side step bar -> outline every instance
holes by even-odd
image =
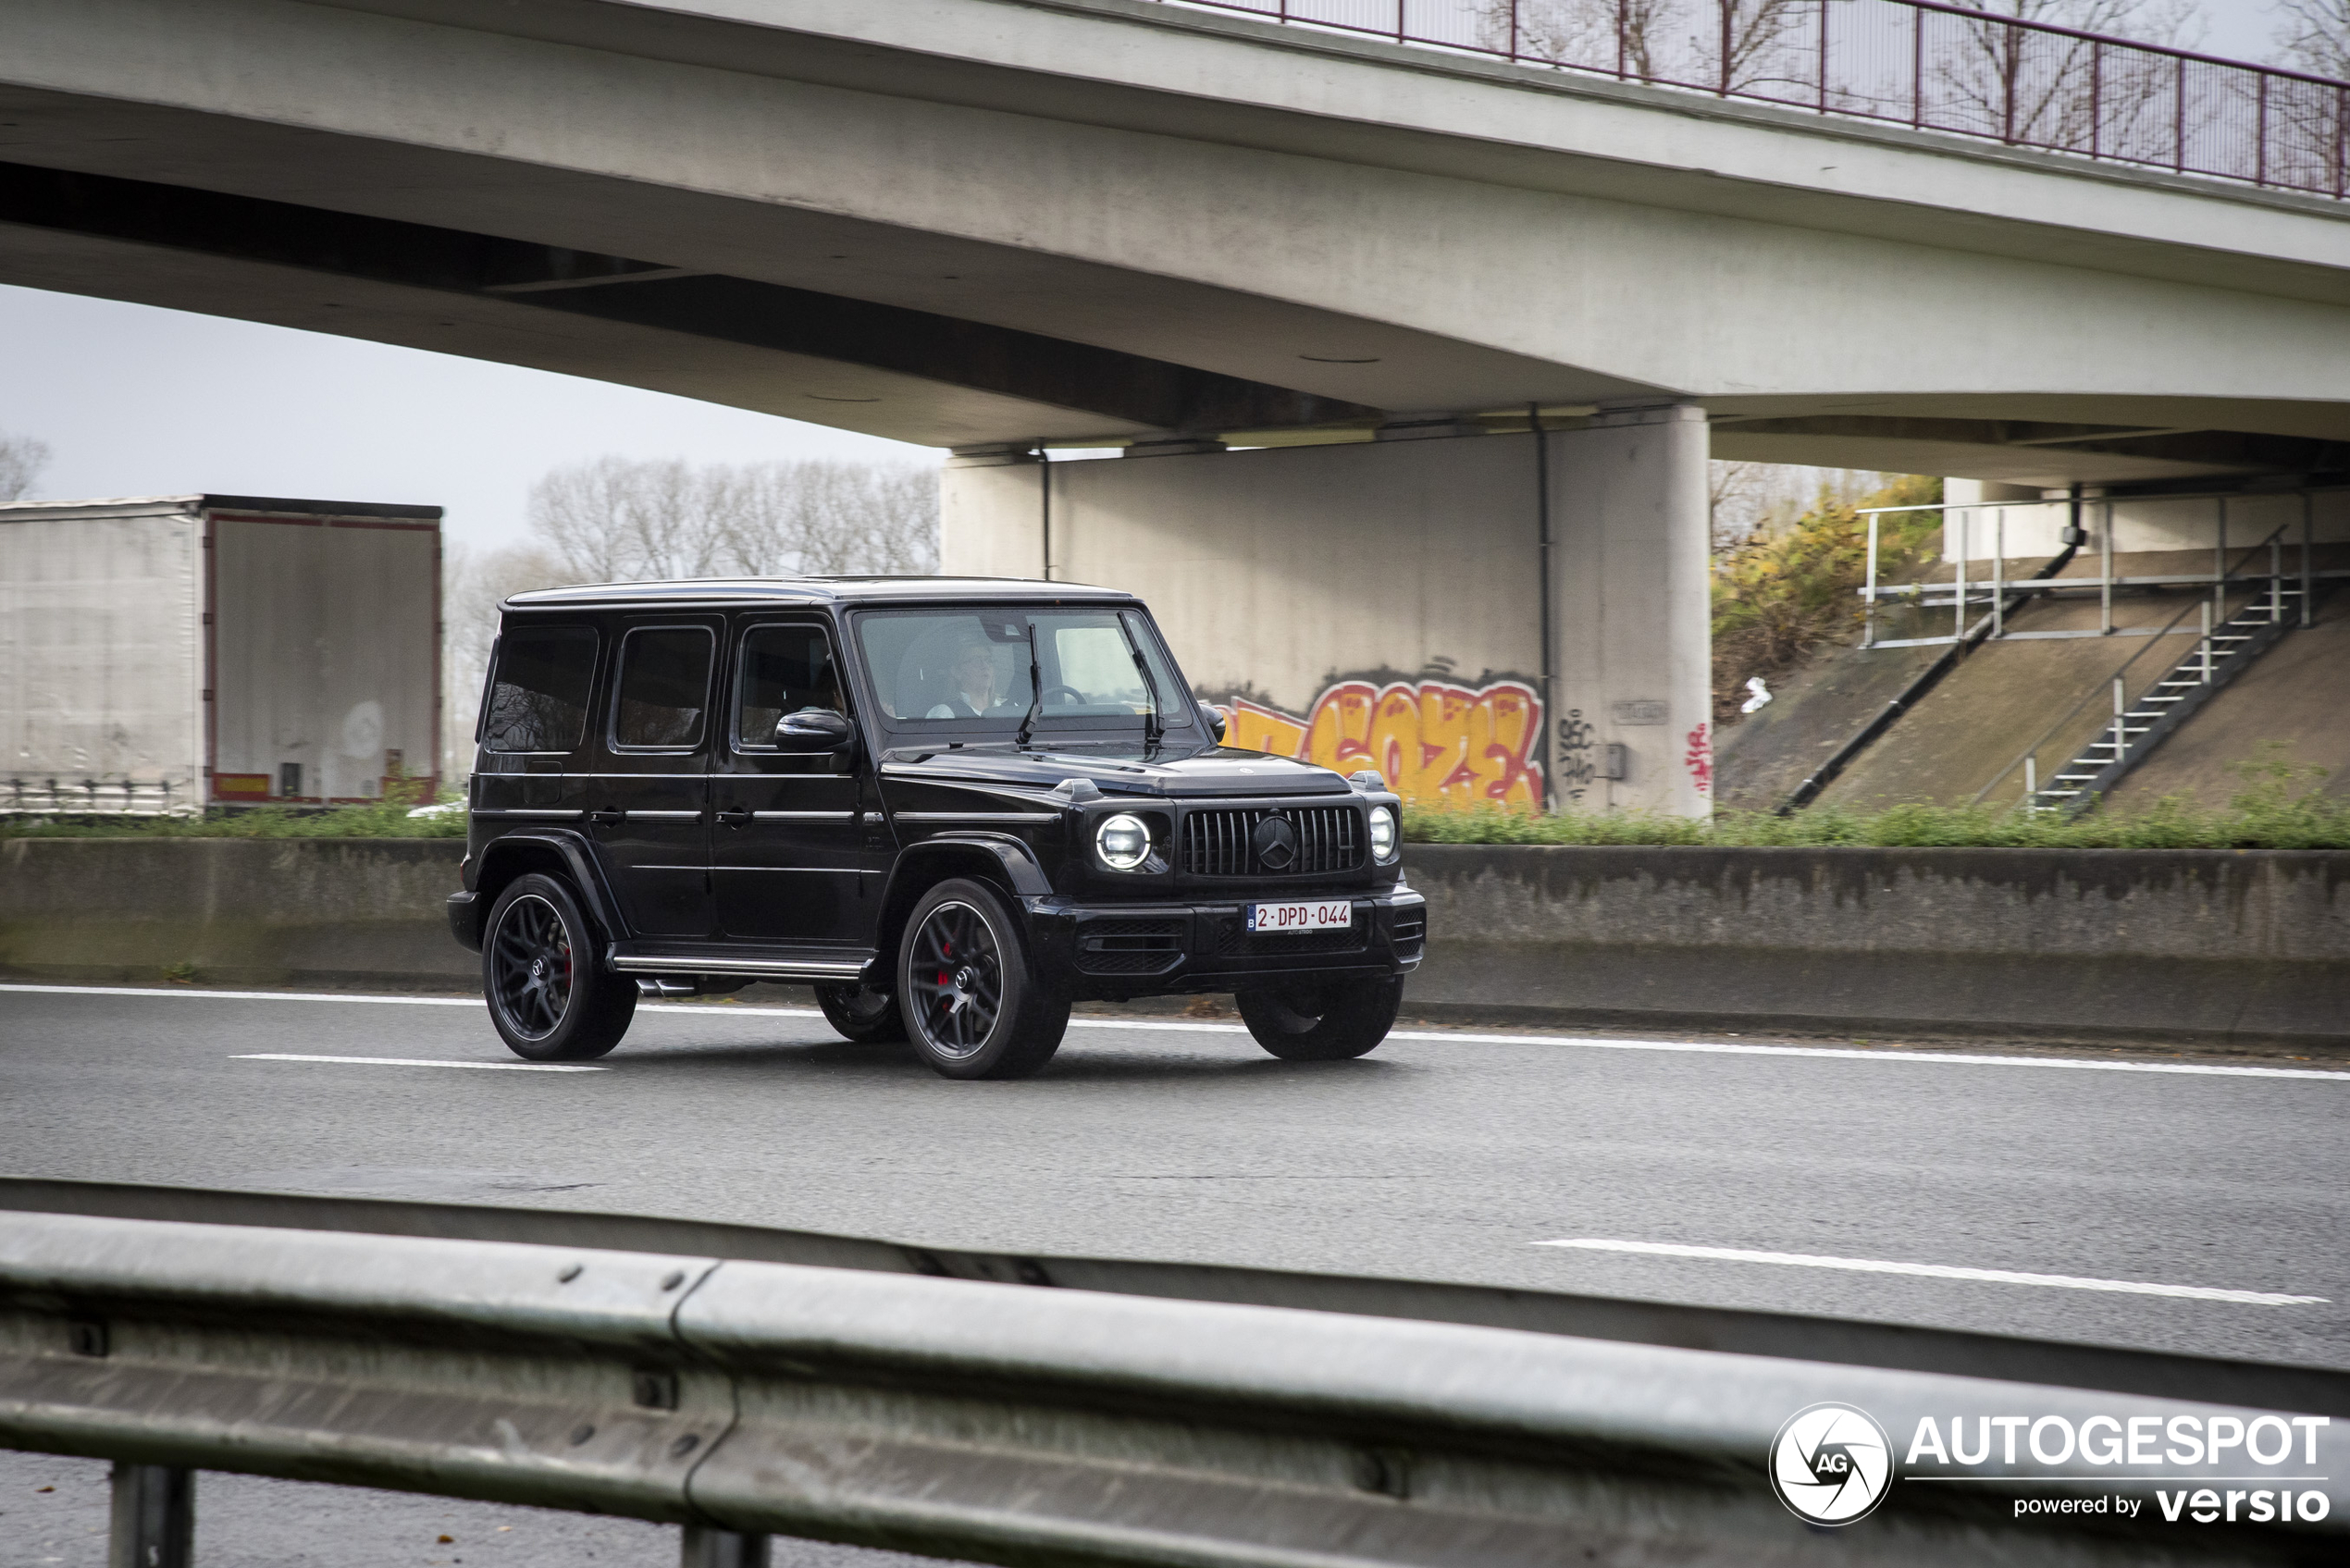
[[[748,955],[737,951],[644,950],[640,945],[614,945],[608,956],[609,966],[617,972],[635,975],[709,975],[790,981],[852,982],[860,979],[872,960],[871,953],[845,958],[810,954]]]

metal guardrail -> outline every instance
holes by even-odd
[[[1774,1562],[1828,1557],[1855,1562],[2338,1561],[2350,1523],[2350,1497],[2301,1465],[2330,1446],[2329,1423],[2292,1403],[2197,1401],[1395,1318],[660,1253],[39,1213],[20,1207],[0,1218],[0,1445],[118,1460],[118,1520],[151,1520],[139,1561],[169,1568],[189,1492],[175,1472],[209,1468],[628,1515],[686,1525],[689,1563],[759,1562],[761,1536],[783,1534],[1004,1562],[1315,1565],[1347,1563]],[[2166,1520],[2150,1495],[2137,1514],[2017,1511],[2014,1496],[2107,1495],[2125,1483],[2090,1447],[2098,1425],[2178,1433],[2182,1420],[2287,1452],[2257,1457],[2297,1500],[2294,1518],[2215,1529]],[[1858,1409],[1881,1426],[1876,1511],[1830,1542],[1781,1501],[1790,1418],[1830,1401]],[[1992,1458],[1968,1484],[1916,1453],[1911,1435],[1977,1416],[2030,1424],[2022,1467]],[[2252,1466],[2242,1457],[2163,1479],[2178,1494]],[[2051,1459],[2040,1439],[2062,1427],[2065,1453]]]
[[[2340,198],[2350,192],[2350,83],[1927,0],[1169,0],[1184,7],[1249,14],[1267,20],[1998,142],[2014,146]]]
[[[150,781],[127,776],[85,775],[68,779],[12,776],[0,780],[0,815],[82,815],[119,817],[176,817],[201,816],[203,802],[192,781],[159,778]]]

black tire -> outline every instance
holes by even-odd
[[[1001,893],[976,880],[954,879],[940,883],[922,895],[909,919],[899,945],[897,995],[908,1039],[929,1064],[945,1077],[966,1080],[1021,1078],[1038,1071],[1055,1053],[1066,1031],[1071,1003],[1067,989],[1050,984],[1036,974],[1023,930]]]
[[[1362,1056],[1377,1047],[1388,1034],[1399,1011],[1404,982],[1400,978],[1334,982],[1327,986],[1240,992],[1235,997],[1236,1006],[1252,1036],[1274,1056],[1295,1061],[1332,1061]]]
[[[894,993],[869,986],[821,984],[814,987],[817,1001],[829,1023],[843,1037],[856,1043],[872,1044],[905,1043],[908,1037]]]
[[[518,879],[501,893],[486,921],[482,953],[484,990],[493,1025],[513,1053],[533,1061],[576,1061],[600,1057],[618,1044],[633,1017],[638,994],[634,980],[608,971],[600,958],[601,939],[567,884],[555,877],[533,872]]]

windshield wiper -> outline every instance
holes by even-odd
[[[1160,715],[1159,698],[1153,676],[1144,656],[1133,636],[1127,617],[1121,614],[1115,617],[1142,682],[1149,704],[1144,716],[1145,753],[1159,746],[1163,738],[1164,725]]]
[[[1033,617],[1026,618],[1027,640],[1030,650],[1029,671],[1032,684],[1032,702],[1016,735],[1014,749],[1024,749],[1030,739],[1033,726],[1040,715],[1044,692],[1042,685],[1035,638],[1035,625]]]

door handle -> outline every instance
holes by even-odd
[[[625,812],[617,809],[600,809],[589,811],[588,820],[594,825],[604,827],[614,827],[624,824]]]
[[[721,810],[716,813],[716,821],[733,828],[740,828],[748,825],[753,819],[753,812],[748,808],[734,808]]]

